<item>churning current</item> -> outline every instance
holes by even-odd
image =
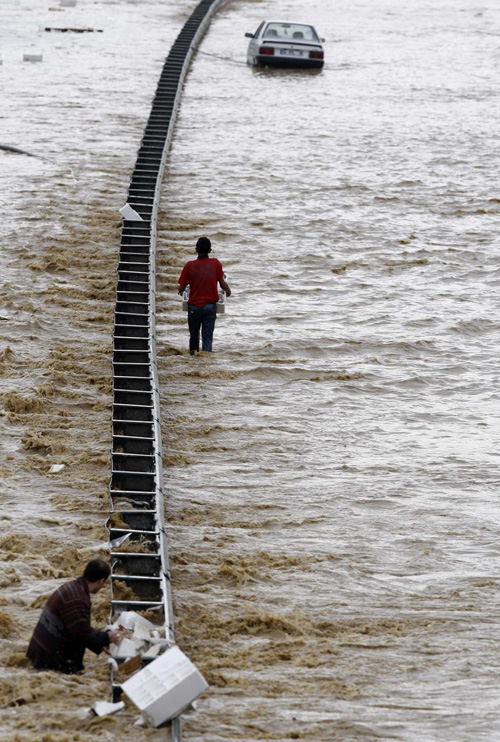
[[[282,1],[231,4],[215,20],[187,82],[163,196],[162,243],[166,257],[158,336],[173,349],[162,363],[170,534],[179,635],[216,687],[206,707],[185,724],[188,740],[312,739],[493,740],[500,734],[498,627],[498,371],[499,212],[498,167],[500,7],[494,2],[438,1],[309,3]],[[214,356],[186,358],[187,336],[173,287],[197,234],[210,234],[233,291],[224,316],[217,321]],[[249,69],[243,63],[247,31],[254,31],[262,18],[309,19],[326,39],[326,64],[322,73]]]
[[[178,643],[210,681],[210,691],[184,720],[184,738],[190,742],[308,739],[313,740],[493,741],[500,737],[499,658],[498,353],[499,309],[499,125],[500,7],[492,0],[339,0],[335,3],[289,0],[234,1],[217,13],[187,78],[164,183],[158,233],[157,334],[162,403],[166,504]],[[113,165],[101,176],[96,162],[87,165],[105,185],[81,179],[79,197],[93,199],[95,210],[106,195],[118,208],[161,65],[160,7],[151,1],[141,11],[153,15],[152,46],[140,75],[126,74],[133,119],[94,112],[89,131],[115,142]],[[176,293],[177,279],[200,234],[209,236],[233,292],[216,324],[213,353],[189,357],[186,318]],[[326,42],[323,71],[251,69],[245,63],[248,33],[267,17],[312,22]],[[109,258],[103,272],[113,287],[115,222],[102,218]],[[184,21],[167,2],[169,44]],[[117,88],[111,71],[104,69],[96,86]],[[76,193],[71,223],[79,221]]]

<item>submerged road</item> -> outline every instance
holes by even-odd
[[[462,0],[310,3],[306,14],[325,38],[326,64],[321,74],[256,71],[245,66],[246,33],[270,16],[303,18],[305,8],[294,1],[232,2],[216,15],[186,81],[158,215],[155,318],[170,564],[174,599],[175,639],[210,681],[210,693],[184,722],[183,738],[195,741],[289,739],[491,740],[498,730],[498,469],[497,362],[499,257],[497,51],[500,22],[497,3]],[[109,673],[101,658],[88,657],[83,678],[40,677],[23,664],[25,648],[40,609],[40,599],[69,577],[103,544],[109,499],[109,426],[119,217],[163,61],[194,6],[170,2],[84,4],[57,12],[27,0],[4,4],[1,71],[5,92],[1,141],[46,154],[47,161],[2,152],[3,266],[0,361],[2,393],[2,496],[0,553],[6,565],[0,606],[1,722],[7,739],[39,740],[42,734],[90,742],[110,729],[87,716],[88,706],[109,693]],[[175,289],[180,270],[202,233],[209,234],[234,290],[223,318],[217,319],[213,356],[188,357],[186,324]],[[136,715],[127,709],[112,722],[114,736],[161,740],[165,732],[133,727]],[[46,34],[37,30],[54,24],[54,12],[65,13],[65,25],[103,28],[103,34]],[[95,600],[94,622],[105,625],[110,603]],[[21,63],[31,45],[44,54],[42,64]]]

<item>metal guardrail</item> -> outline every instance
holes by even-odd
[[[141,217],[143,221],[123,220],[119,254],[113,349],[112,471],[110,485],[111,512],[108,521],[111,558],[111,595],[112,615],[117,616],[124,610],[152,610],[157,612],[167,640],[174,644],[174,627],[167,542],[165,530],[160,404],[155,335],[155,296],[156,230],[161,185],[184,81],[192,57],[214,14],[228,0],[202,0],[188,19],[173,45],[164,65],[132,173],[127,202]],[[171,729],[173,742],[182,740],[181,717],[173,720]],[[112,674],[113,696],[117,700],[122,690]],[[125,543],[119,546],[112,543],[125,536]],[[118,583],[130,589],[119,591]]]

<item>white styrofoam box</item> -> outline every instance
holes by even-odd
[[[144,653],[143,651],[142,655],[143,659],[152,659],[156,657],[159,653],[162,646],[161,644],[151,645]]]
[[[151,641],[151,630],[148,626],[141,623],[137,622],[134,627],[133,638],[142,641]]]
[[[121,626],[126,629],[133,629],[138,623],[148,627],[152,628],[156,627],[153,623],[139,614],[133,611],[123,611],[116,619],[112,625],[113,630]]]
[[[114,658],[118,657],[121,658],[131,658],[137,656],[137,648],[135,642],[132,640],[127,638],[123,638],[118,645],[116,644],[111,644],[109,649],[110,655]]]
[[[147,642],[134,636],[132,636],[132,641],[136,649],[136,653],[138,654],[142,654],[142,650],[147,648]]]
[[[143,669],[138,672],[122,684],[122,689],[150,724],[156,727],[177,716],[195,700],[209,686],[197,669],[178,647],[174,646]]]

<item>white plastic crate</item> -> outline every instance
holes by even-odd
[[[219,287],[218,292],[219,298],[216,307],[217,314],[225,314],[226,297],[226,293]],[[189,285],[184,291],[182,295],[182,310],[188,312],[188,304],[189,300],[190,290]]]

